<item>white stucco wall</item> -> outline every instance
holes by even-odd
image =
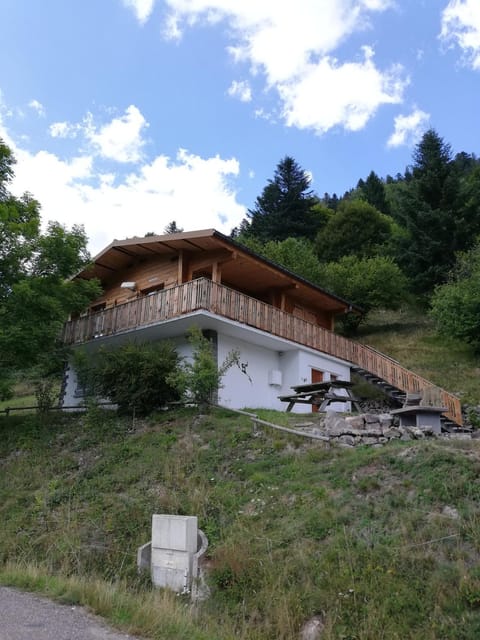
[[[281,393],[280,387],[268,384],[268,377],[270,371],[279,369],[279,357],[277,351],[260,347],[219,333],[217,338],[218,352],[218,363],[222,363],[232,349],[238,349],[240,353],[240,363],[245,369],[246,373],[234,365],[226,374],[222,382],[223,386],[219,391],[219,405],[235,408],[256,408],[260,407],[271,408],[281,408],[277,396]]]
[[[138,338],[143,341],[167,338],[174,341],[179,355],[185,358],[191,357],[191,348],[184,335],[189,325],[193,324],[217,333],[217,352],[219,365],[224,361],[229,351],[237,348],[240,352],[240,362],[246,373],[234,365],[223,378],[223,385],[218,394],[219,404],[233,408],[266,408],[285,410],[287,405],[279,400],[278,396],[291,394],[293,385],[311,383],[312,369],[323,371],[325,381],[333,374],[339,379],[350,380],[350,369],[348,363],[283,339],[264,333],[241,324],[219,319],[203,312],[190,320],[169,322],[167,334],[165,330],[167,324],[138,333]],[[84,403],[84,398],[75,394],[77,387],[75,372],[69,367],[63,405],[68,406],[80,405]],[[310,411],[310,406],[298,404],[292,410],[297,413],[305,413]],[[116,344],[137,337],[137,332],[118,337]],[[273,384],[272,372],[280,372],[281,384]],[[331,409],[344,411],[348,408],[341,402],[338,407],[332,406]],[[107,338],[101,342],[113,346],[111,339]],[[90,344],[90,349],[98,348],[99,344]]]
[[[350,380],[350,370],[348,364],[308,349],[297,348],[287,351],[279,351],[265,348],[219,333],[217,339],[219,364],[223,362],[230,350],[237,348],[240,352],[240,361],[245,367],[247,376],[237,367],[232,367],[223,378],[223,388],[219,390],[219,403],[233,408],[268,408],[280,410],[286,410],[286,403],[279,400],[278,396],[291,394],[293,385],[310,383],[312,368],[322,371],[327,381],[332,373],[342,380]],[[271,370],[281,371],[282,386],[271,384]],[[305,413],[310,411],[310,406],[297,404],[292,410],[297,413]],[[343,403],[330,409],[344,411],[348,409]]]

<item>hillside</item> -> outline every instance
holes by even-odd
[[[359,334],[356,339],[375,348],[397,360],[403,365],[443,388],[459,396],[464,404],[480,405],[480,360],[465,343],[438,335],[432,321],[424,311],[407,308],[401,311],[378,311],[370,314],[366,323],[360,327]]]
[[[477,441],[434,440],[393,444],[383,448],[337,449],[268,430],[254,436],[249,419],[222,410],[200,418],[191,410],[168,411],[136,423],[96,409],[83,416],[57,416],[43,422],[35,416],[0,418],[0,516],[2,521],[0,581],[52,594],[68,602],[83,602],[133,633],[163,639],[199,638],[296,639],[303,624],[314,615],[322,616],[325,626],[322,639],[474,639],[480,636],[479,509],[480,446]],[[210,599],[193,611],[183,598],[152,592],[146,580],[137,576],[135,562],[136,548],[150,538],[150,519],[153,512],[195,514],[208,537]],[[284,413],[267,418],[285,422]]]

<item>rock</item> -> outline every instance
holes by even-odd
[[[458,520],[460,517],[458,510],[456,508],[446,505],[442,510],[442,515],[454,520]]]
[[[327,431],[327,435],[339,436],[349,432],[349,426],[344,418],[334,413],[328,413],[325,419],[325,430]]]
[[[366,413],[364,416],[365,423],[369,424],[372,423],[377,423],[379,422],[379,418],[378,415],[374,414]]]
[[[377,437],[373,436],[362,436],[360,439],[362,444],[371,446],[371,445],[379,443],[379,439]]]
[[[371,436],[382,436],[383,434],[383,430],[379,422],[376,423],[367,423],[366,426],[365,431],[366,435]]]
[[[446,435],[449,439],[460,440],[471,440],[473,436],[469,433],[465,433],[459,432],[457,433],[451,433]]]
[[[393,417],[391,414],[387,413],[383,413],[378,416],[378,419],[383,429],[390,427],[393,423]]]
[[[433,436],[435,433],[434,429],[432,426],[428,425],[421,425],[420,428],[426,437],[427,436]]]
[[[345,418],[345,422],[353,429],[358,430],[363,430],[364,428],[364,419],[362,415],[359,415],[355,416],[349,416]]]
[[[417,427],[412,426],[408,426],[404,428],[408,434],[415,439],[423,439],[425,436],[423,430]]]
[[[356,444],[356,438],[351,435],[343,435],[338,438],[338,442],[350,446],[355,446]]]
[[[320,639],[325,627],[322,616],[316,615],[305,623],[301,630],[300,635],[300,640],[320,640]]]
[[[383,434],[386,438],[391,439],[401,438],[402,433],[399,428],[398,428],[391,426],[391,427],[384,429]]]

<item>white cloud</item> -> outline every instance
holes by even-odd
[[[122,116],[117,117],[102,125],[97,125],[92,114],[88,112],[81,122],[73,123],[65,121],[55,122],[49,126],[49,135],[54,138],[73,138],[82,137],[92,145],[92,153],[107,159],[122,163],[135,163],[141,160],[145,141],[142,135],[145,129],[149,126],[144,116],[136,106],[130,105]]]
[[[404,145],[410,146],[418,142],[428,125],[430,115],[427,113],[417,108],[409,115],[399,115],[394,120],[394,131],[386,143],[390,147],[396,147]]]
[[[123,4],[128,8],[132,9],[138,21],[143,24],[147,21],[151,14],[154,8],[155,0],[123,0]]]
[[[33,99],[29,102],[28,106],[35,111],[36,111],[39,116],[43,117],[46,115],[44,106],[37,100]]]
[[[364,62],[336,60],[331,54],[350,36],[357,31],[368,31],[372,13],[383,11],[394,5],[391,0],[300,0],[294,3],[270,0],[180,0],[166,0],[170,10],[165,22],[167,31],[171,37],[179,38],[185,25],[192,26],[198,23],[215,24],[222,20],[227,21],[232,42],[228,49],[235,62],[248,64],[252,74],[263,74],[267,88],[276,90],[281,101],[280,109],[288,125],[312,129],[320,133],[338,125],[351,130],[361,129],[381,105],[400,102],[408,80],[402,68],[397,65],[381,71],[374,63],[372,55],[366,55]],[[239,90],[234,81],[228,91],[236,94]],[[263,110],[256,109],[255,114],[264,114]],[[366,82],[364,89],[360,88],[360,82]]]
[[[78,131],[78,125],[73,125],[65,121],[61,122],[57,122],[53,123],[49,126],[49,132],[52,138],[76,138]]]
[[[278,86],[284,103],[284,115],[287,125],[302,128],[313,128],[319,135],[340,124],[347,130],[355,131],[363,128],[381,104],[392,104],[401,102],[403,90],[407,81],[402,78],[402,70],[396,67],[382,74],[375,66],[372,59],[373,52],[366,48],[364,61],[340,64],[334,59],[325,57],[318,64],[309,66],[301,80]]]
[[[142,154],[142,149],[145,143],[142,137],[143,130],[149,126],[139,109],[135,105],[130,105],[123,116],[114,119],[97,130],[94,125],[91,117],[84,120],[84,127],[86,136],[93,144],[102,157],[121,162],[137,162],[141,160]]]
[[[457,45],[462,50],[465,62],[473,67],[473,69],[480,70],[480,2],[477,0],[450,0],[442,14],[442,24],[440,38],[449,46],[453,46]]]
[[[137,166],[130,173],[124,174],[104,169],[105,160],[101,160],[102,170],[98,168],[99,158],[95,154],[78,152],[65,160],[46,150],[34,153],[15,143],[3,121],[0,113],[0,136],[12,149],[16,157],[15,176],[11,189],[17,195],[29,190],[41,204],[43,221],[56,220],[69,226],[76,223],[84,224],[90,243],[90,249],[94,254],[116,238],[124,238],[152,231],[161,233],[168,222],[173,219],[186,230],[213,227],[228,233],[246,215],[246,208],[238,202],[236,193],[231,183],[240,173],[239,163],[235,158],[225,159],[218,156],[203,158],[183,149],[179,150],[175,158],[162,155]]]
[[[241,102],[250,102],[252,99],[252,93],[251,88],[248,81],[233,81],[227,92],[229,96],[238,98]]]

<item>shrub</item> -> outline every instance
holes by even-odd
[[[172,343],[165,341],[143,344],[130,342],[114,349],[103,348],[91,355],[81,351],[75,354],[74,363],[80,384],[84,387],[87,394],[106,397],[117,405],[121,413],[145,415],[168,402],[179,398],[179,392],[170,379],[179,366],[179,357]]]
[[[199,328],[194,326],[188,331],[188,339],[193,351],[192,360],[184,362],[177,372],[169,378],[181,394],[189,397],[203,408],[213,401],[215,394],[221,386],[222,378],[231,366],[239,364],[239,353],[236,349],[229,352],[224,362],[219,367],[213,353],[210,341],[204,336]]]

